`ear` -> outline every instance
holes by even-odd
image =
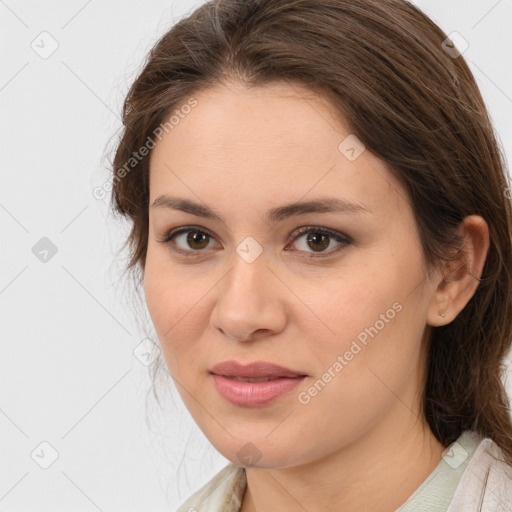
[[[473,215],[464,218],[456,231],[464,239],[464,245],[460,253],[455,260],[447,262],[438,281],[428,310],[427,323],[432,326],[440,326],[448,324],[453,321],[466,305],[474,294],[479,284],[489,247],[489,231],[487,223],[481,216]]]

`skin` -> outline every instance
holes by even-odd
[[[392,511],[402,505],[441,461],[443,449],[423,419],[420,406],[425,364],[425,344],[431,327],[451,322],[475,292],[488,249],[488,228],[482,217],[470,216],[459,227],[469,246],[466,259],[428,273],[421,249],[419,235],[407,195],[382,161],[366,150],[352,162],[337,147],[351,132],[326,99],[296,84],[278,83],[252,89],[230,83],[197,93],[197,106],[157,144],[150,156],[150,206],[160,194],[178,196],[210,206],[224,218],[225,223],[165,207],[150,207],[148,247],[144,279],[146,301],[167,365],[184,402],[199,427],[222,455],[241,467],[237,452],[250,441],[261,455],[253,467],[247,467],[247,485],[242,512],[304,511]],[[218,394],[208,370],[218,362],[235,359],[243,364],[255,361],[270,361],[308,375],[300,387],[264,407],[234,406]],[[266,210],[296,201],[316,199],[323,196],[338,197],[364,206],[367,211],[336,213],[307,213],[269,224],[265,218]],[[299,403],[298,394],[308,390],[346,352],[362,330],[375,324],[397,302],[403,307],[307,404]],[[343,244],[328,236],[329,246],[307,242],[307,234],[294,235],[299,226],[322,226],[350,237],[351,243]],[[202,243],[187,245],[186,232],[167,244],[158,242],[172,229],[182,226],[205,230],[213,236]],[[255,239],[264,251],[250,264],[235,251],[248,235]],[[189,258],[173,251],[173,246],[195,254]],[[331,252],[327,258],[317,254]]]

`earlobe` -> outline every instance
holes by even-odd
[[[448,324],[456,318],[473,296],[480,282],[489,247],[489,231],[487,223],[481,216],[473,215],[464,218],[457,231],[458,235],[463,239],[463,246],[461,250],[453,260],[446,263],[442,276],[432,298],[427,317],[427,324],[433,326],[440,326]]]

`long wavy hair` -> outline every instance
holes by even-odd
[[[448,40],[446,34],[418,8],[403,0],[218,0],[207,2],[172,27],[153,47],[127,96],[123,108],[123,133],[115,149],[111,203],[114,212],[131,220],[131,231],[125,243],[131,253],[126,270],[134,271],[142,283],[148,241],[149,156],[140,157],[138,150],[160,135],[159,128],[195,94],[218,83],[236,80],[251,88],[279,80],[300,84],[326,97],[366,147],[386,163],[408,193],[421,238],[423,253],[429,268],[436,268],[462,247],[454,231],[466,215],[482,215],[490,228],[490,247],[478,288],[467,305],[449,325],[431,328],[422,408],[427,422],[439,442],[448,447],[467,428],[496,441],[512,466],[512,427],[507,394],[503,384],[504,360],[512,340],[512,212],[505,160],[476,82],[464,59]]]

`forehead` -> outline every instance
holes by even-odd
[[[334,106],[325,98],[300,85],[283,82],[276,82],[267,85],[249,88],[238,84],[229,83],[206,89],[194,95],[197,105],[169,132],[174,136],[164,137],[171,146],[179,146],[185,149],[194,149],[194,154],[199,156],[211,148],[223,149],[210,156],[229,157],[239,146],[249,150],[261,147],[281,155],[288,151],[291,159],[300,159],[296,155],[314,149],[326,152],[336,151],[336,145],[332,148],[332,143],[349,130],[341,124],[341,117],[337,115]],[[257,155],[259,159],[266,155]]]
[[[211,198],[216,205],[222,204],[229,195],[233,202],[254,206],[266,201],[274,202],[284,198],[294,201],[306,196],[333,194],[357,202],[377,205],[386,196],[396,194],[398,185],[384,164],[366,149],[356,159],[348,158],[343,145],[347,140],[354,142],[350,129],[328,99],[300,85],[278,82],[259,87],[251,88],[230,84],[207,89],[193,96],[197,103],[156,145],[151,154],[150,167],[150,201],[163,193],[179,192],[191,199]]]

